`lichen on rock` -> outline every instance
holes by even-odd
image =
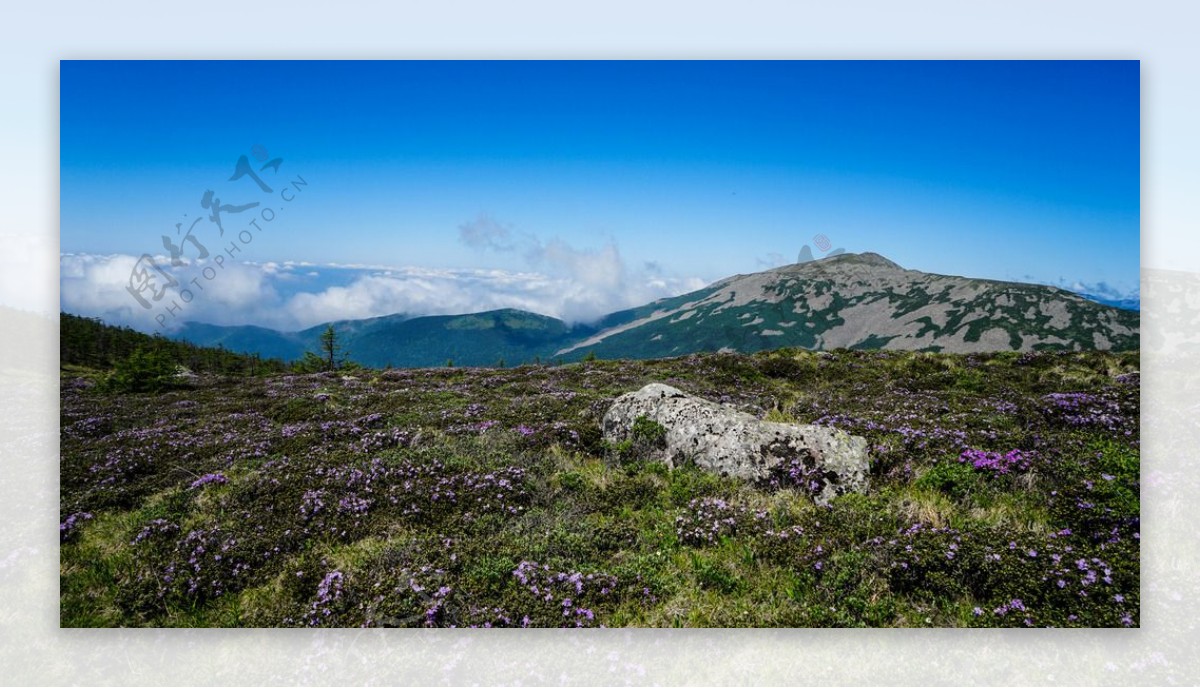
[[[652,383],[639,390],[619,396],[605,414],[601,423],[604,439],[614,443],[628,440],[638,418],[644,417],[666,428],[665,445],[655,456],[672,468],[692,463],[704,470],[757,482],[768,480],[773,469],[781,464],[799,459],[822,476],[822,485],[814,492],[817,503],[826,503],[839,493],[866,491],[869,458],[866,439],[835,428],[764,421],[751,415],[686,393],[665,384]]]

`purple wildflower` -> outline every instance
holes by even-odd
[[[197,489],[209,484],[215,484],[219,485],[227,483],[228,479],[221,473],[208,473],[193,481],[190,485],[190,489]]]

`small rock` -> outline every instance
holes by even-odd
[[[863,492],[867,488],[868,456],[866,439],[835,428],[762,421],[753,416],[686,393],[664,384],[652,383],[639,390],[619,396],[605,414],[601,423],[604,439],[613,442],[626,441],[637,418],[643,416],[666,428],[666,447],[655,457],[673,468],[691,462],[704,470],[754,481],[765,479],[777,464],[799,458],[808,466],[820,468],[826,482],[815,499],[819,503],[826,503],[836,495],[846,492]]]

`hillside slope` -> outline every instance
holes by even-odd
[[[627,312],[593,336],[555,353],[569,358],[580,350],[594,351],[601,358],[650,358],[724,349],[745,352],[791,347],[819,350],[846,348],[942,351],[960,353],[1010,350],[1128,350],[1138,347],[1138,313],[1105,306],[1054,287],[931,274],[905,269],[876,254],[849,254],[725,279],[705,289]]]
[[[611,314],[590,325],[570,325],[558,319],[511,309],[468,315],[410,317],[403,315],[333,323],[353,359],[368,366],[414,367],[440,365],[451,359],[458,365],[489,366],[501,361],[513,364],[553,359],[578,360],[592,354],[608,359],[645,359],[711,351],[753,352],[788,347],[822,350],[843,348],[913,350],[955,353],[1052,350],[1132,350],[1139,346],[1139,312],[1103,305],[1055,287],[933,274],[905,269],[875,253],[841,255],[725,279],[690,293]],[[194,343],[293,359],[315,349],[325,324],[293,334],[249,327],[227,328],[191,323],[174,336]]]

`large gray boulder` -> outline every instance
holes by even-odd
[[[653,457],[673,468],[688,463],[719,474],[755,481],[772,478],[772,470],[781,464],[795,466],[794,460],[802,461],[805,485],[819,503],[826,503],[836,495],[848,491],[862,492],[866,489],[869,456],[865,439],[834,428],[763,421],[753,416],[686,393],[664,384],[652,383],[639,390],[619,396],[602,418],[602,431],[605,439],[613,443],[630,439],[635,420],[643,416],[666,428],[665,447]]]

